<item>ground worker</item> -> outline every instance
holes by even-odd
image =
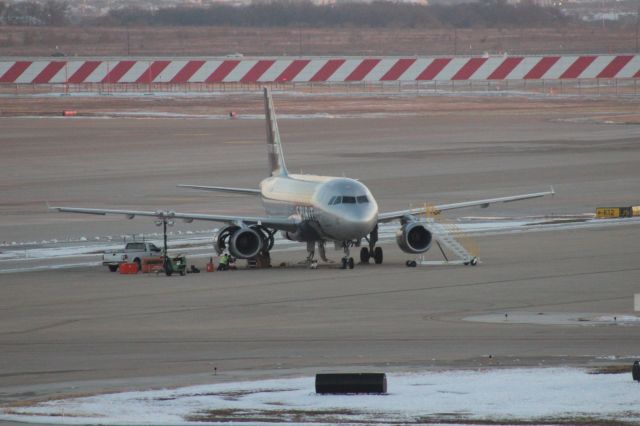
[[[229,255],[225,252],[220,256],[219,263],[217,270],[220,271],[224,271],[228,270],[229,266]]]

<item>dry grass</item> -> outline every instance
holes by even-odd
[[[117,27],[5,27],[0,27],[0,56],[48,56],[57,50],[69,56],[207,56],[225,55],[236,52],[251,55],[432,55],[499,53],[504,52],[526,54],[579,52],[606,53],[629,53],[635,50],[635,33],[633,29],[571,28],[567,27],[535,29],[468,29],[455,31],[451,29],[337,28],[155,27],[127,28]]]
[[[566,99],[550,97],[533,101],[525,98],[511,97],[466,97],[462,98],[422,96],[415,97],[379,95],[362,96],[354,92],[353,96],[329,95],[297,97],[277,96],[277,109],[280,114],[303,114],[324,113],[334,115],[346,114],[383,113],[421,115],[447,115],[473,112],[479,116],[488,112],[509,116],[515,115],[524,116],[544,112],[551,113],[568,111],[601,121],[603,116],[597,113],[604,109],[608,112],[607,119],[619,116],[626,122],[629,115],[637,114],[637,107],[611,99]],[[215,114],[226,115],[231,111],[237,112],[238,116],[262,113],[263,107],[260,94],[239,94],[214,97],[132,97],[106,96],[80,97],[59,96],[49,97],[4,97],[0,113],[2,117],[31,115],[48,116],[58,116],[66,109],[76,110],[80,116],[99,116],[129,112],[172,113],[202,115]]]
[[[252,423],[257,422],[280,423],[295,423],[299,424],[314,423],[359,424],[432,424],[481,425],[493,426],[500,425],[530,425],[543,426],[547,425],[580,426],[630,426],[635,423],[592,417],[542,418],[534,419],[467,419],[463,413],[437,413],[433,415],[411,419],[405,418],[396,420],[386,417],[376,417],[357,411],[341,409],[329,410],[257,410],[219,409],[204,412],[190,417],[185,420],[196,422],[217,422]]]
[[[372,424],[372,420],[364,420],[352,417],[361,415],[362,413],[355,411],[343,409],[325,410],[252,410],[227,409],[220,409],[216,410],[210,410],[200,414],[187,418],[188,421],[203,422],[242,422],[291,423],[296,423],[300,424],[309,423],[341,423],[356,424],[361,423],[368,424]]]
[[[606,366],[601,366],[593,368],[590,372],[592,374],[627,374],[631,375],[631,365],[610,365]]]

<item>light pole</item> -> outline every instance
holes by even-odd
[[[166,272],[169,261],[168,255],[167,232],[167,226],[173,226],[175,223],[173,219],[175,213],[167,211],[158,211],[156,213],[158,220],[155,221],[155,226],[163,226],[163,267]]]
[[[640,2],[638,2],[638,4],[636,16],[636,20],[635,39],[635,52],[638,53],[639,51],[639,45],[638,40],[639,36],[640,20]]]
[[[454,27],[454,56],[458,55],[457,54],[457,27]]]

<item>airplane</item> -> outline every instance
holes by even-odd
[[[364,239],[367,243],[360,248],[360,261],[368,264],[372,258],[375,264],[383,264],[383,250],[378,244],[378,224],[400,220],[400,226],[396,234],[397,245],[404,252],[417,255],[427,252],[435,240],[443,235],[431,223],[420,219],[419,215],[476,206],[487,207],[493,203],[511,202],[542,197],[555,194],[551,186],[550,191],[385,212],[380,212],[373,194],[362,182],[351,178],[297,174],[290,174],[286,166],[272,96],[269,88],[264,87],[264,101],[267,135],[267,154],[270,174],[260,182],[259,189],[213,186],[189,185],[177,185],[181,188],[256,196],[260,196],[266,214],[262,216],[225,215],[156,211],[118,210],[70,207],[49,207],[52,211],[101,215],[123,215],[130,219],[139,216],[168,220],[181,219],[188,223],[195,220],[219,222],[226,225],[217,234],[214,245],[218,255],[227,249],[232,256],[241,259],[251,259],[261,255],[268,255],[274,244],[274,236],[279,231],[289,240],[307,244],[307,263],[315,262],[315,249],[317,245],[321,259],[328,262],[325,247],[328,242],[334,242],[336,250],[342,249],[344,253],[341,262],[342,269],[354,269],[354,260],[350,255],[351,248],[360,246]],[[477,258],[468,258],[464,264],[477,265]]]

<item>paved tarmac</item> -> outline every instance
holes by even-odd
[[[509,312],[633,314],[633,295],[639,292],[639,227],[619,226],[610,228],[489,236],[475,240],[484,263],[477,267],[405,268],[406,256],[392,242],[384,245],[386,263],[342,271],[330,265],[315,271],[295,267],[171,277],[110,274],[100,267],[0,275],[0,403],[72,393],[289,375],[346,368],[375,370],[527,365],[591,365],[629,362],[640,355],[637,326],[586,326],[467,322],[462,318],[483,314]],[[384,212],[424,202],[441,203],[543,190],[553,183],[558,195],[552,198],[458,212],[461,216],[591,213],[597,205],[640,205],[640,127],[558,119],[572,114],[560,109],[537,111],[533,106],[528,113],[461,112],[439,116],[285,120],[280,123],[288,166],[291,171],[357,177],[370,187]],[[191,192],[173,188],[178,183],[255,187],[265,172],[264,123],[258,120],[2,119],[0,167],[4,171],[1,240],[14,241],[157,231],[150,221],[47,213],[44,204],[155,209],[165,207],[194,212],[260,213],[258,200]],[[274,263],[301,261],[304,251],[274,253]],[[193,223],[179,229],[210,226]]]

